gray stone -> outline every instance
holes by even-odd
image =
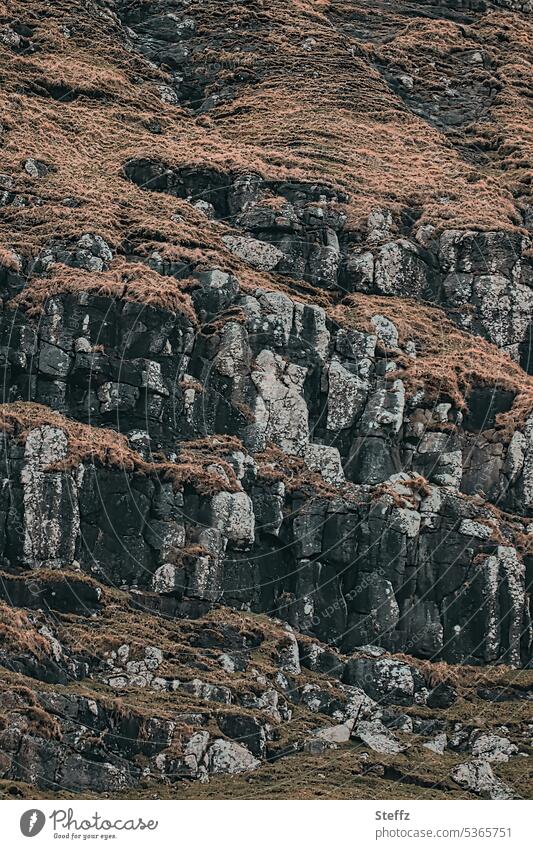
[[[309,439],[309,417],[307,405],[302,392],[307,371],[304,367],[286,363],[283,359],[265,348],[255,359],[257,368],[250,374],[257,391],[254,411],[256,423],[250,429],[253,433],[257,450],[265,446],[269,442],[273,442],[289,454],[302,454]]]
[[[320,473],[326,482],[335,486],[341,485],[345,480],[339,452],[337,448],[314,444],[310,444],[306,446],[304,454],[304,460],[309,469]]]
[[[67,434],[59,428],[47,425],[30,431],[26,440],[25,455],[25,464],[21,474],[24,504],[24,560],[30,567],[40,566],[57,567],[72,563],[75,558],[76,546],[80,528],[80,519],[78,501],[78,487],[82,479],[81,471],[75,474],[48,471],[52,465],[65,459],[68,451]]]
[[[213,774],[225,774],[232,775],[254,771],[261,765],[261,761],[253,756],[249,750],[244,746],[230,740],[218,739],[208,748],[206,758],[209,772]]]
[[[423,744],[424,748],[426,748],[431,751],[437,754],[444,754],[447,744],[447,737],[446,733],[441,733],[436,735],[434,739],[430,741]]]
[[[395,325],[388,319],[384,316],[380,315],[376,315],[372,317],[371,322],[376,332],[378,339],[389,349],[397,349],[399,345],[399,340],[398,331]]]
[[[246,263],[259,270],[266,271],[270,271],[274,270],[284,256],[283,252],[271,244],[246,236],[229,236],[223,236],[223,240],[228,249]]]
[[[255,518],[252,500],[246,492],[220,492],[212,498],[212,506],[213,524],[236,548],[247,548],[253,544],[255,537]]]
[[[483,759],[476,759],[456,766],[452,772],[452,779],[463,788],[487,798],[497,800],[503,800],[516,798],[514,791],[504,782],[499,779],[495,776],[489,763]]]
[[[367,382],[351,372],[336,360],[332,360],[327,371],[328,385],[328,398],[327,429],[336,431],[351,427],[364,408],[364,404],[368,393],[368,386]]]

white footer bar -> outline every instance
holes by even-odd
[[[2,847],[30,846],[39,849],[64,845],[86,845],[166,849],[170,846],[205,849],[230,847],[234,849],[304,849],[365,849],[370,846],[383,847],[459,847],[524,847],[533,845],[533,803],[526,801],[426,801],[422,802],[404,801],[205,801],[7,801],[0,803]]]

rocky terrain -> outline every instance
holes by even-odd
[[[0,406],[0,794],[5,798],[530,798],[533,792],[533,215],[531,199],[533,6],[529,0],[399,0],[368,3],[349,0],[159,0],[15,1],[0,2],[0,359],[2,375]]]

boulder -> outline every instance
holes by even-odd
[[[393,733],[378,719],[368,721],[365,720],[358,722],[353,732],[353,737],[374,751],[383,754],[396,754],[408,748],[399,742]]]
[[[484,760],[488,762],[507,762],[510,757],[518,753],[518,747],[507,738],[494,734],[482,734],[475,737],[471,747],[473,756]]]
[[[256,770],[261,764],[260,760],[253,756],[249,750],[244,746],[233,741],[223,739],[219,739],[209,746],[206,755],[206,759],[209,773],[214,774],[225,774],[232,775],[250,772]]]

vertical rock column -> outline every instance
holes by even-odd
[[[80,467],[75,473],[60,471],[47,471],[52,465],[66,458],[68,451],[68,438],[63,430],[50,426],[43,426],[30,431],[27,437],[25,451],[25,463],[21,475],[23,490],[24,520],[23,527],[23,560],[29,567],[42,567],[57,568],[70,565],[75,560],[76,545],[80,527],[78,492],[82,471]]]

